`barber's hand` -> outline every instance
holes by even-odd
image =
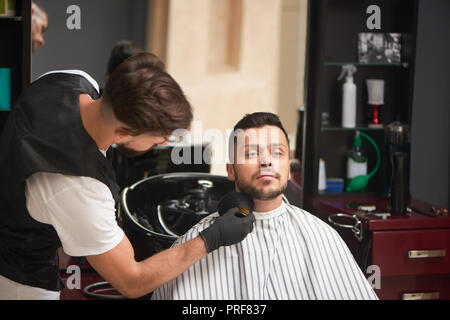
[[[228,246],[242,241],[253,229],[253,225],[255,221],[255,218],[252,212],[247,216],[244,217],[235,215],[239,210],[236,208],[231,208],[222,215],[218,217],[214,223],[204,230],[200,232],[200,236],[203,238],[207,252],[209,253],[215,250],[221,246]]]

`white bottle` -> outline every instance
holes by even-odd
[[[339,81],[343,76],[346,72],[346,80],[343,85],[342,104],[342,127],[347,128],[356,128],[356,93],[357,89],[355,84],[353,80],[353,73],[356,72],[356,67],[353,65],[344,65],[342,72],[339,78]]]
[[[321,157],[319,160],[319,174],[318,187],[318,191],[320,192],[324,192],[326,189],[326,175],[325,162]]]

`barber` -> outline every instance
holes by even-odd
[[[218,219],[207,232],[179,246],[165,250],[141,262],[136,262],[131,244],[115,220],[115,204],[120,196],[113,169],[105,151],[114,143],[125,155],[132,156],[142,154],[157,145],[167,144],[171,133],[178,128],[189,128],[192,118],[192,110],[180,87],[170,75],[155,64],[155,56],[148,53],[140,53],[124,61],[108,78],[103,96],[99,97],[97,83],[83,71],[62,71],[52,72],[40,77],[23,91],[10,115],[0,140],[0,299],[58,299],[63,286],[60,278],[57,249],[61,246],[69,256],[85,256],[92,267],[123,295],[132,298],[143,296],[182,273],[188,267],[219,247],[240,242],[253,228],[254,216],[237,217],[231,211]]]

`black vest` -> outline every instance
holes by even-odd
[[[47,172],[95,178],[108,186],[117,203],[119,195],[119,189],[115,181],[115,174],[111,163],[99,150],[96,144],[84,129],[81,119],[79,107],[79,93],[87,93],[94,99],[98,99],[98,93],[92,84],[83,76],[63,73],[53,73],[45,76],[32,83],[20,96],[9,117],[0,140],[0,274],[16,282],[59,292],[63,287],[60,279],[57,249],[62,245],[52,225],[37,222],[29,214],[26,207],[25,188],[26,179],[36,172]]]

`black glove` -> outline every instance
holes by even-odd
[[[221,246],[228,246],[242,241],[253,229],[253,223],[255,222],[255,218],[252,212],[248,215],[244,217],[235,215],[238,211],[238,208],[231,208],[222,215],[218,217],[214,223],[204,230],[200,232],[200,236],[203,238],[207,252],[209,253],[215,250]]]

